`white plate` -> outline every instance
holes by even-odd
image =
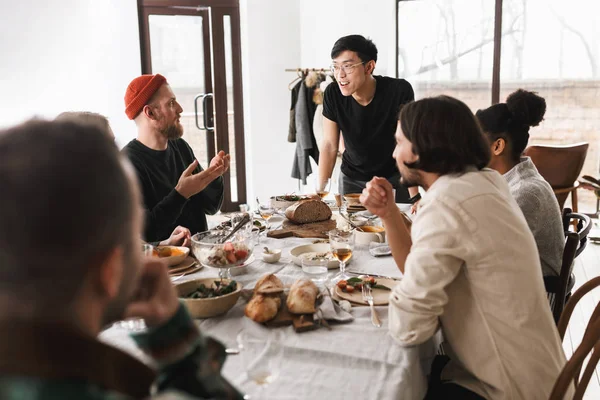
[[[290,250],[290,254],[294,263],[301,267],[302,265],[302,260],[301,255],[303,254],[315,252],[316,253],[324,253],[331,252],[331,248],[329,244],[323,244],[311,244],[298,246]],[[334,269],[339,268],[339,262],[337,259],[329,261],[327,265],[328,269]],[[349,264],[352,259],[352,257],[345,263]]]

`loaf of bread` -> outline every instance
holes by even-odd
[[[299,224],[318,222],[327,220],[331,218],[332,214],[331,210],[328,205],[320,200],[305,200],[297,203],[287,208],[285,214],[289,220]]]
[[[283,289],[284,285],[278,277],[273,274],[268,274],[259,279],[256,284],[254,289],[254,293],[257,294],[262,290],[277,289]]]
[[[245,308],[245,315],[249,318],[256,322],[263,323],[271,320],[276,316],[281,304],[281,300],[280,295],[269,295],[255,294]]]
[[[317,311],[315,305],[319,291],[316,285],[310,280],[297,280],[292,286],[288,295],[286,304],[290,312],[294,314],[311,314]]]
[[[261,323],[269,321],[275,317],[281,305],[281,300],[280,293],[272,294],[260,294],[260,290],[279,289],[283,289],[283,283],[272,273],[261,278],[257,283],[255,287],[253,296],[246,306],[245,309],[245,315],[254,321]]]

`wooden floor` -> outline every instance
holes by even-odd
[[[573,352],[581,341],[583,334],[585,328],[593,310],[600,300],[600,288],[596,288],[585,296],[584,296],[575,309],[567,330],[563,343],[563,345],[567,358],[570,358]],[[576,279],[575,289],[593,277],[600,275],[600,246],[590,242],[584,251],[576,260],[573,269]],[[600,366],[599,366],[587,389],[584,399],[600,399]],[[594,229],[591,231],[590,236],[600,236],[600,224],[597,218],[594,222]]]

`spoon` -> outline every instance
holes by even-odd
[[[347,217],[342,213],[339,214],[354,228],[360,231],[361,230],[359,226],[353,223],[350,219],[350,218]]]

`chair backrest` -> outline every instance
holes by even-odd
[[[571,357],[567,362],[556,381],[550,396],[550,400],[563,400],[569,389],[574,382],[576,388],[573,399],[577,400],[582,399],[593,373],[600,358],[600,318],[596,318],[600,312],[600,305],[598,305],[594,311],[593,318],[591,318],[586,329],[581,343]],[[580,374],[583,364],[591,351],[591,356],[582,375]]]
[[[584,214],[572,213],[570,209],[563,210],[563,227],[565,231],[566,240],[563,255],[560,273],[559,277],[553,276],[548,276],[544,277],[544,282],[546,291],[549,295],[551,302],[552,312],[556,323],[558,323],[564,308],[574,260],[585,248],[587,244],[587,236],[592,226],[590,218]],[[577,221],[577,232],[573,232],[569,230],[573,219]]]
[[[579,256],[583,251],[586,247],[588,242],[587,237],[592,227],[591,218],[584,214],[577,213],[573,213],[570,208],[564,208],[562,216],[563,229],[565,233],[565,237],[571,231],[570,227],[575,226],[576,230],[575,232],[579,235],[580,241],[575,257]]]
[[[542,145],[532,145],[525,149],[524,154],[530,157],[541,175],[549,182],[553,189],[561,189],[573,187],[582,170],[587,153],[589,144],[584,142],[571,145],[558,146]],[[568,196],[568,192],[556,194],[561,209],[564,204]]]
[[[593,289],[600,286],[600,275],[591,279],[574,292],[565,306],[562,314],[559,320],[558,325],[558,329],[561,340],[563,339],[569,322],[575,307],[580,300],[585,295]],[[597,318],[596,311],[598,311],[598,307],[591,316],[590,320]]]

